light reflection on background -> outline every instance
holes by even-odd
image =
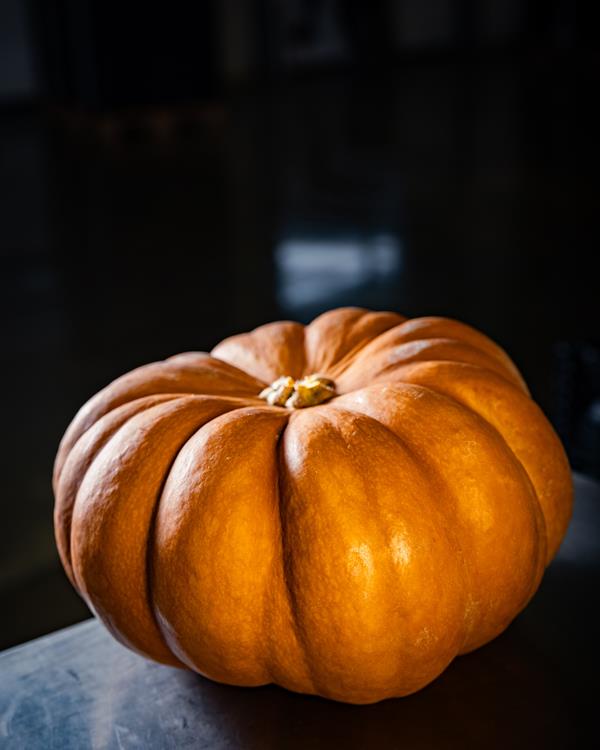
[[[403,248],[399,238],[391,233],[355,234],[333,233],[329,235],[308,235],[296,234],[283,238],[276,247],[275,256],[278,304],[288,314],[303,318],[325,306],[332,307],[331,300],[335,299],[339,304],[345,304],[344,299],[355,304],[366,304],[367,298],[372,292],[395,282],[400,275],[403,263]]]

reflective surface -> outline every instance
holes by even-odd
[[[577,476],[575,513],[569,534],[532,602],[504,634],[484,648],[456,660],[439,679],[415,695],[360,708],[291,693],[275,687],[244,689],[216,684],[198,676],[151,663],[119,646],[94,620],[0,654],[0,746],[33,750],[79,750],[83,748],[168,748],[205,747],[213,749],[268,750],[272,748],[418,748],[565,748],[590,746],[595,707],[597,649],[593,602],[600,580],[600,485]]]

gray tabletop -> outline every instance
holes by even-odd
[[[151,663],[119,646],[93,619],[0,654],[0,747],[15,749],[156,748],[329,748],[336,745],[348,748],[572,748],[593,745],[595,713],[596,619],[594,604],[600,578],[600,485],[582,477],[576,477],[576,506],[569,534],[534,600],[503,635],[477,652],[457,659],[437,681],[416,695],[361,708],[291,693],[275,687],[245,689],[218,685],[199,676]]]

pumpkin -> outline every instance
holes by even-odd
[[[395,313],[346,308],[325,313],[306,326],[293,322],[275,322],[222,341],[210,353],[185,353],[139,368],[117,379],[83,406],[68,429],[59,448],[54,473],[56,539],[63,565],[72,583],[109,630],[125,645],[161,663],[192,669],[216,681],[247,687],[275,683],[291,690],[358,704],[413,693],[435,679],[455,657],[482,646],[502,632],[533,596],[566,531],[572,504],[572,480],[562,445],[506,353],[483,334],[460,322],[438,317],[407,319]]]

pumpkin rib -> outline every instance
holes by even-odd
[[[514,366],[510,367],[493,354],[477,346],[470,342],[448,336],[449,337],[429,337],[422,339],[418,339],[418,343],[423,344],[423,348],[428,347],[435,350],[437,346],[442,349],[446,347],[457,346],[465,353],[477,352],[477,355],[481,358],[479,362],[466,362],[469,364],[474,364],[490,372],[494,372],[507,380],[521,390],[525,390],[523,380],[519,372],[515,370]],[[407,341],[400,345],[407,348],[412,344],[416,344],[417,340],[413,341]],[[428,361],[433,362],[438,361],[437,357],[431,357]],[[405,358],[403,362],[410,363],[411,359]],[[452,359],[453,362],[459,362],[459,359]],[[411,361],[423,361],[417,359]],[[442,359],[446,359],[443,355]]]
[[[375,417],[365,412],[357,410],[346,404],[342,405],[338,402],[333,401],[328,403],[329,407],[340,411],[344,411],[361,416],[374,422],[385,430],[398,445],[409,455],[416,466],[423,462],[422,456],[416,452],[404,436],[395,432],[387,425]],[[452,529],[452,525],[448,524],[445,531],[450,531],[451,538],[455,545],[465,581],[470,580],[469,571],[463,547],[458,536]],[[428,470],[433,472],[436,481],[437,489],[439,489],[439,484],[447,490],[446,483],[438,472],[429,463],[427,466]],[[463,585],[464,604],[466,610],[467,605],[467,587]],[[463,637],[460,642],[463,643],[467,635],[466,623],[463,628]],[[458,649],[450,661],[452,661],[459,653]],[[444,508],[441,504],[437,507]],[[448,518],[449,522],[453,519]]]
[[[354,349],[347,353],[331,370],[332,377],[340,377],[354,362],[364,349],[372,345],[380,338],[390,333],[403,325],[409,320],[405,318],[400,322],[378,333],[373,337],[362,342]]]
[[[344,369],[344,363],[353,359],[362,349],[384,333],[406,320],[402,315],[387,311],[375,312],[359,307],[346,307],[324,313],[313,320],[305,329],[305,343],[307,367],[304,374],[308,375],[324,371],[336,378]],[[361,325],[368,326],[370,322],[374,327],[374,331],[365,335],[339,357],[338,353],[343,341],[338,343],[337,348],[333,347],[333,354],[331,344],[327,341],[327,351],[330,361],[323,361],[323,352],[320,357],[316,349],[324,345],[320,339],[329,338],[340,330],[344,330],[344,338],[351,338],[360,334]],[[328,323],[324,330],[318,329]],[[389,322],[390,316],[394,322]],[[350,332],[346,330],[349,326]],[[359,327],[359,331],[354,330]]]
[[[473,410],[454,400],[427,387],[408,383],[396,383],[401,388],[414,388],[430,392],[440,399],[469,414],[474,423],[484,425],[488,428],[488,432],[503,448],[505,454],[520,472],[519,476],[525,480],[525,484],[530,490],[525,494],[533,500],[531,508],[533,512],[534,522],[536,533],[535,538],[538,542],[540,534],[545,533],[545,521],[534,486],[524,468],[499,431]],[[535,557],[536,562],[527,589],[512,616],[511,621],[524,608],[537,588],[541,577],[543,573],[546,553],[545,536],[541,536],[543,542]],[[452,498],[458,498],[457,493],[431,462],[429,456],[421,455],[420,460],[425,462],[431,471],[438,475]],[[346,399],[361,398],[360,392],[355,392],[339,399],[346,408],[361,414],[366,413],[344,403]],[[459,653],[465,653],[482,645],[499,633],[494,633],[488,638],[468,648],[462,647]],[[341,404],[330,402],[330,406],[334,408],[340,408]],[[371,418],[380,423],[380,420],[370,412],[367,412]],[[455,508],[460,508],[460,503],[454,500]],[[372,386],[373,393],[377,393],[376,386]],[[472,628],[467,634],[467,641],[472,632]],[[370,389],[362,389],[366,392]],[[392,430],[392,434],[397,434]]]
[[[468,325],[452,319],[432,316],[408,319],[395,328],[399,330],[393,329],[384,333],[383,349],[416,341],[426,341],[434,338],[449,338],[471,346],[492,357],[507,369],[525,392],[529,395],[529,391],[518,369],[505,350],[484,334]],[[400,339],[394,338],[400,334]],[[377,342],[372,344],[375,348]],[[386,339],[392,339],[389,343]]]
[[[272,532],[279,524],[274,485],[266,493],[250,494],[247,487],[258,473],[263,480],[277,473],[277,458],[274,449],[289,413],[265,407],[230,411],[202,426],[182,448],[165,484],[156,512],[151,552],[154,558],[151,568],[152,604],[163,636],[175,654],[190,668],[215,679],[231,683],[234,673],[247,685],[265,684],[271,681],[266,625],[269,593],[273,594],[275,603],[279,602],[279,581],[270,577],[270,566],[278,561]],[[221,580],[213,571],[228,554],[235,560]],[[240,439],[249,447],[246,451],[239,451]],[[265,448],[274,452],[263,462]],[[189,491],[182,496],[179,491],[183,483]],[[243,634],[232,623],[237,617]],[[180,590],[190,593],[181,597]]]
[[[182,395],[204,395],[228,397],[234,394],[239,397],[255,399],[265,384],[230,364],[206,355],[204,369],[170,363],[167,359],[137,368],[113,381],[85,403],[77,413],[67,429],[61,441],[54,466],[53,485],[57,482],[67,455],[78,438],[102,416],[114,408],[138,398],[165,393],[178,393]]]
[[[285,481],[282,477],[286,470],[283,443],[286,430],[289,425],[289,418],[279,433],[276,449],[276,462],[277,466],[276,479],[276,492],[279,523],[281,557],[280,561],[283,579],[284,589],[291,617],[291,624],[296,639],[299,644],[311,694],[317,694],[314,672],[310,661],[307,657],[307,645],[304,631],[299,622],[297,614],[298,608],[295,593],[291,584],[291,580],[289,554],[286,553],[286,521],[284,511],[284,505],[287,501],[285,494]]]
[[[445,398],[454,402],[486,422],[486,423],[498,436],[507,447],[521,467],[533,489],[535,497],[543,519],[545,519],[536,488],[527,469],[521,460],[507,440],[501,430],[493,424],[479,411],[469,404],[433,385],[429,384],[422,386]],[[485,372],[486,369],[470,363],[457,363],[464,364],[471,367],[477,367]],[[515,386],[511,381],[507,381],[511,385]],[[498,373],[501,378],[503,376]]]
[[[333,366],[331,370],[327,372],[334,378],[338,378],[344,374],[352,365],[361,352],[372,343],[389,331],[398,326],[392,326],[392,328],[386,330],[376,335],[371,339],[363,342],[354,349],[349,352],[346,356]]]
[[[522,390],[514,380],[507,378],[505,374],[496,370],[491,369],[481,364],[453,359],[426,359],[418,360],[398,362],[394,367],[390,367],[386,372],[386,377],[395,375],[400,371],[407,370],[413,367],[431,365],[455,365],[476,368],[488,376],[495,376],[502,379],[507,384],[514,388],[523,396],[531,400],[530,396]],[[372,382],[363,386],[358,387],[352,390],[359,390],[372,384],[381,384],[379,385],[393,384],[396,382],[405,382],[400,372],[400,377],[396,379],[377,381],[378,376],[374,376]]]
[[[151,510],[145,544],[145,585],[144,589],[147,608],[152,617],[153,622],[172,658],[173,662],[168,662],[169,666],[173,666],[183,669],[187,668],[186,664],[180,660],[171,647],[166,637],[155,609],[152,591],[152,578],[153,574],[152,561],[152,555],[154,543],[156,519],[160,503],[167,480],[178,456],[188,441],[205,425],[202,425],[186,438],[176,451],[163,474]],[[216,418],[214,416],[209,422]]]
[[[531,469],[526,466],[522,458],[497,424],[491,422],[484,412],[486,409],[479,410],[470,402],[447,389],[443,389],[435,379],[424,382],[403,379],[402,382],[420,385],[451,400],[474,413],[486,422],[497,433],[507,446],[521,466],[533,488],[535,496],[543,521],[543,527],[546,550],[546,565],[550,564],[558,548],[564,529],[560,528],[555,535],[559,538],[550,540],[545,505],[542,501],[540,494],[541,490],[531,473]],[[515,390],[514,398],[525,398],[530,408],[541,412],[537,404],[510,381],[498,374],[504,386]],[[457,362],[444,362],[440,361],[435,364],[456,365],[485,373],[485,378],[491,377],[484,368],[469,363]],[[430,362],[417,362],[406,365],[411,368],[430,365]],[[550,424],[546,423],[546,427],[551,429]]]
[[[547,538],[545,516],[539,499],[537,490],[526,468],[521,461],[505,438],[501,431],[499,430],[482,415],[472,407],[448,394],[429,385],[423,385],[403,382],[400,384],[415,385],[431,391],[445,399],[454,403],[469,412],[477,418],[483,420],[490,429],[505,446],[523,471],[524,477],[532,490],[532,494],[538,506],[538,515],[541,522],[542,528],[537,530],[543,532],[544,544],[544,550],[547,546]],[[532,592],[523,606],[524,608],[537,589],[537,583],[536,581]],[[402,438],[381,422],[381,424],[393,434],[402,439]],[[434,467],[429,464],[432,471],[436,471]],[[331,406],[336,406],[332,402]],[[544,553],[543,558],[547,557]],[[404,441],[407,446],[408,442]]]
[[[182,447],[203,423],[237,406],[222,399],[192,395],[157,405],[132,417],[114,434],[96,456],[82,480],[73,509],[72,540],[73,571],[78,590],[112,633],[124,644],[159,661],[179,666],[180,662],[171,653],[156,623],[147,585],[147,551],[150,524],[163,482]],[[152,453],[151,470],[163,472],[154,477],[148,472],[140,473],[138,466]],[[120,491],[120,483],[125,475],[130,490],[125,497]],[[105,475],[108,480],[105,491],[98,495],[97,486],[103,486]],[[111,547],[111,555],[102,555],[102,548]],[[167,438],[172,443],[165,455]]]
[[[174,666],[184,669],[189,667],[174,651],[166,636],[161,620],[158,616],[154,602],[153,591],[153,557],[156,533],[156,520],[166,484],[177,458],[181,453],[186,444],[207,424],[216,419],[217,415],[201,426],[185,439],[176,451],[164,473],[152,507],[146,538],[145,549],[145,593],[147,605],[156,627],[162,638],[163,642],[176,662]]]
[[[413,692],[440,673],[458,650],[462,628],[460,591],[464,585],[441,511],[434,504],[427,515],[420,510],[425,499],[431,502],[433,489],[422,470],[381,425],[363,415],[337,412],[328,405],[295,413],[286,434],[286,461],[289,495],[294,498],[287,516],[293,530],[291,549],[295,550],[292,588],[299,594],[297,610],[310,638],[308,657],[317,671],[315,682],[321,696],[363,704]],[[416,584],[419,575],[427,575],[431,585],[423,592]],[[402,476],[403,493],[399,496],[393,488]],[[420,641],[422,637],[437,644],[431,650]],[[378,499],[378,513],[372,505],[373,497]],[[372,472],[368,478],[363,473],[367,466]],[[364,440],[371,441],[372,454]]]
[[[179,398],[180,394],[163,394],[143,397],[117,407],[100,418],[90,429],[83,433],[71,449],[65,460],[64,469],[59,478],[55,491],[56,496],[54,513],[55,533],[60,557],[70,582],[76,587],[71,561],[71,521],[78,490],[88,469],[99,452],[119,429],[130,419],[139,413],[160,403]],[[83,452],[83,456],[78,456],[78,452]],[[67,487],[62,486],[67,482]]]
[[[371,355],[363,354],[366,362],[358,357],[337,382],[342,393],[357,390],[372,383],[383,382],[392,377],[397,369],[416,362],[431,362],[444,361],[461,362],[476,365],[503,377],[520,388],[520,381],[503,365],[484,351],[456,339],[444,338],[435,338],[408,342],[396,345]],[[369,381],[365,383],[365,369],[369,375]]]
[[[175,462],[187,443],[202,429],[223,414],[217,414],[192,432],[182,443],[176,451],[164,473],[161,481],[152,507],[145,545],[145,592],[148,609],[152,616],[156,627],[160,634],[165,645],[169,650],[175,662],[174,666],[184,669],[188,666],[175,654],[166,637],[160,620],[157,615],[154,603],[152,589],[153,567],[152,559],[154,546],[156,519],[165,486]]]
[[[525,478],[532,490],[532,495],[537,505],[539,518],[541,522],[545,549],[547,546],[547,537],[545,516],[538,495],[537,489],[531,478],[529,473],[521,460],[506,439],[503,433],[483,415],[471,406],[449,394],[443,392],[430,385],[422,386],[423,387],[450,401],[455,403],[472,414],[478,419],[482,420],[497,436],[499,440],[503,443],[516,462],[521,468]],[[503,380],[507,380],[502,375],[498,374]],[[484,371],[487,368],[478,368]],[[469,365],[473,367],[479,367],[475,365]],[[510,385],[516,385],[508,381]],[[536,584],[533,594],[537,588]]]
[[[456,359],[423,359],[410,362],[398,362],[394,368],[390,368],[386,373],[386,377],[399,375],[388,380],[378,381],[377,375],[372,378],[371,382],[365,385],[346,391],[346,393],[353,393],[367,388],[371,385],[392,385],[405,382],[403,371],[409,371],[414,367],[456,365],[460,367],[471,367],[485,373],[487,377],[496,377],[501,379],[505,384],[510,386],[516,390],[522,396],[531,400],[531,396],[521,390],[514,380],[510,380],[502,373],[479,364],[475,364],[472,362],[466,362]]]
[[[259,326],[250,332],[228,337],[215,346],[211,351],[211,356],[219,361],[224,362],[236,367],[241,371],[265,384],[272,382],[282,375],[289,375],[295,379],[300,378],[305,368],[304,325],[293,321],[282,321]]]
[[[472,344],[455,338],[447,337],[435,337],[413,341],[405,342],[396,348],[396,353],[399,348],[404,348],[410,353],[410,346],[417,350],[408,357],[402,357],[399,361],[406,363],[413,361],[423,361],[419,359],[422,351],[426,351],[427,357],[424,361],[437,361],[437,354],[436,349],[441,349],[457,347],[460,355],[465,354],[470,357],[472,353],[481,358],[481,364],[474,362],[489,371],[495,372],[516,385],[521,381],[501,362],[487,352]],[[455,354],[451,361],[460,361]],[[415,345],[421,345],[419,349]],[[436,356],[432,357],[433,352]]]

